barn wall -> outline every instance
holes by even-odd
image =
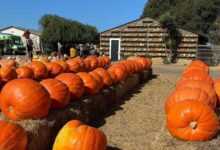
[[[158,22],[152,19],[148,18],[143,18],[145,19],[138,20],[108,31],[104,32],[100,34],[100,49],[107,55],[109,55],[109,44],[110,38],[121,38],[121,57],[126,57],[134,55],[142,55],[150,57],[165,57],[167,54],[167,50],[163,39],[167,34],[166,30],[163,29]],[[198,36],[195,34],[182,30],[179,31],[182,33],[182,40],[178,50],[178,57],[181,58],[191,58],[195,57],[195,53],[197,48]]]

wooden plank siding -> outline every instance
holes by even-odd
[[[124,57],[127,57],[135,55],[142,55],[150,57],[166,57],[167,51],[166,46],[164,41],[164,37],[167,36],[167,31],[161,27],[161,26],[157,21],[150,18],[142,18],[144,19],[139,19],[128,23],[106,31],[100,33],[100,49],[103,53],[108,55],[109,51],[110,43],[110,38],[120,38],[121,40],[121,51],[120,55]],[[182,38],[181,42],[177,51],[177,57],[182,58],[195,58],[196,53],[198,45],[198,35],[195,34],[181,29],[179,31],[181,32]]]

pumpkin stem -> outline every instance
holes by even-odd
[[[197,127],[197,122],[196,121],[192,121],[193,122],[190,122],[189,126],[191,127],[189,128],[196,129]]]

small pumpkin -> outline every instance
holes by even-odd
[[[54,79],[46,79],[40,82],[43,87],[49,92],[51,100],[52,100],[51,108],[57,109],[58,108],[63,108],[69,104],[70,98],[70,93],[68,88],[65,84],[58,80]]]
[[[33,70],[26,66],[23,66],[16,69],[17,77],[18,78],[28,78],[33,79],[34,78],[34,74]]]
[[[204,141],[212,139],[217,133],[219,128],[219,121],[217,116],[213,110],[212,109],[212,108],[207,105],[196,100],[187,100],[177,103],[179,104],[173,105],[172,109],[168,112],[167,117],[167,127],[170,133],[175,137],[183,140],[192,141]]]
[[[6,83],[1,92],[0,97],[1,101],[0,102],[1,109],[6,116],[10,119],[14,120],[31,119],[36,119],[41,118],[47,116],[50,107],[51,101],[49,94],[43,86],[36,81],[29,79],[16,79]]]
[[[34,78],[38,80],[41,79],[47,78],[48,76],[48,72],[47,68],[42,62],[38,61],[35,61],[31,62],[29,65],[28,63],[28,67],[32,69],[34,73]]]
[[[97,94],[99,91],[99,87],[97,81],[88,73],[84,72],[80,72],[76,74],[82,79],[82,80],[84,84],[86,93],[91,94],[89,95]]]
[[[208,105],[214,109],[216,108],[216,101],[211,100],[208,94],[203,90],[199,88],[195,88],[183,87],[183,88],[176,90],[173,91],[169,96],[166,101],[165,105],[165,109],[166,113],[170,110],[172,109],[173,105],[175,105],[175,104],[185,100],[197,100],[203,103]]]
[[[109,72],[102,68],[98,68],[93,71],[100,75],[101,79],[102,77],[103,82],[104,86],[103,84],[104,87],[108,87],[112,85],[113,83],[112,79],[109,73],[107,73]]]
[[[77,100],[82,97],[83,93],[84,95],[85,88],[83,82],[80,77],[75,74],[71,73],[63,73],[59,75],[55,78],[58,80],[62,82],[67,85],[68,88],[71,94],[71,100]]]
[[[84,150],[106,150],[107,140],[105,134],[101,131],[95,128],[84,124],[77,120],[72,120],[68,122],[67,122],[59,132],[57,136],[53,145],[53,150]]]
[[[27,150],[28,140],[27,134],[24,129],[20,126],[15,124],[6,122],[1,120],[0,123],[0,149],[3,150]]]
[[[17,74],[15,68],[13,67],[4,66],[0,68],[0,73],[1,79],[3,82],[7,82],[16,78],[17,78]]]
[[[62,73],[63,71],[63,67],[59,64],[55,62],[49,62],[45,64],[46,66],[50,77],[54,77],[57,76],[57,75]]]
[[[15,60],[11,59],[2,59],[1,61],[0,59],[0,63],[1,67],[16,67],[17,66],[17,62]]]

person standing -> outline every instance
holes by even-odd
[[[62,45],[59,40],[57,44],[58,52],[58,58],[61,59],[63,46]]]
[[[28,58],[31,60],[32,60],[33,54],[33,42],[31,38],[30,39],[30,34],[31,34],[29,30],[26,30],[23,35],[25,38],[26,53]]]

